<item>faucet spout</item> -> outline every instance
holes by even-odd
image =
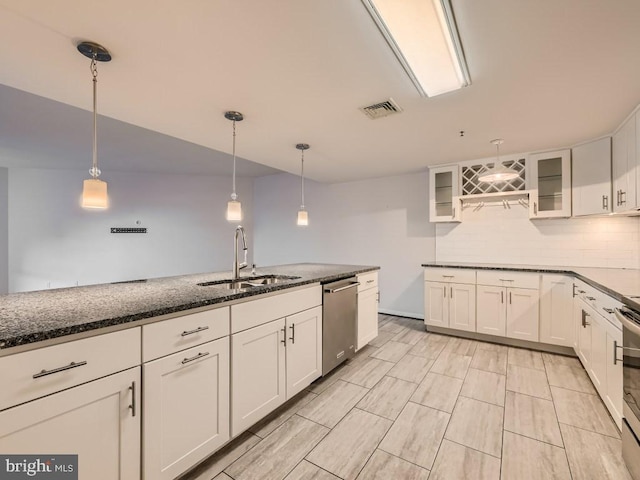
[[[239,271],[244,268],[246,268],[248,264],[247,259],[248,249],[247,245],[245,232],[244,228],[240,225],[238,225],[235,230],[234,243],[234,251],[233,274],[233,279],[234,281],[239,279]],[[243,262],[241,263],[238,262],[238,240],[239,236],[241,237],[243,246],[244,258]]]

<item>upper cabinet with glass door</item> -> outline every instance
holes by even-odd
[[[528,188],[531,192],[530,197],[530,218],[535,219],[542,218],[571,217],[571,154],[569,149],[557,151],[540,153],[530,155],[528,160],[529,168],[529,183]]]
[[[459,165],[450,165],[448,166],[434,167],[429,169],[429,204],[430,222],[456,222],[460,221],[460,213],[454,202],[454,197],[460,196],[460,188]]]

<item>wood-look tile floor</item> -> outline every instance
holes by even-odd
[[[372,480],[451,480],[592,479],[631,480],[621,457],[621,442],[618,430],[577,359],[425,332],[422,321],[379,314],[380,335],[345,364],[313,385],[233,441],[180,480]]]

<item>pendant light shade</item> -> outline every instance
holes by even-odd
[[[108,207],[107,183],[97,178],[93,178],[84,180],[83,184],[82,201],[81,206],[86,209],[107,209]]]
[[[479,182],[489,183],[506,182],[517,178],[521,175],[516,170],[504,166],[500,159],[499,149],[504,140],[502,139],[496,139],[489,142],[496,146],[497,152],[496,161],[492,169],[488,169],[478,177]]]
[[[92,167],[90,170],[91,179],[84,180],[81,205],[83,208],[96,210],[107,209],[109,205],[107,190],[107,183],[98,179],[101,172],[98,167],[97,156],[97,62],[107,62],[111,60],[111,55],[105,48],[98,44],[91,42],[82,42],[77,45],[78,52],[91,59],[90,69],[92,74],[93,94],[93,150]]]
[[[301,205],[297,215],[297,226],[308,226],[308,213],[305,207],[304,200],[304,151],[310,148],[310,145],[302,143],[296,145],[296,148],[301,151]]]
[[[236,111],[227,111],[225,114],[225,118],[233,122],[233,168],[232,189],[231,200],[227,203],[226,219],[230,222],[240,222],[242,219],[242,211],[241,202],[237,200],[238,196],[236,192],[236,122],[244,120],[243,114]]]

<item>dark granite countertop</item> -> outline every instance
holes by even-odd
[[[325,283],[365,272],[379,270],[378,266],[323,264],[308,263],[272,266],[256,269],[256,276],[273,274],[300,277],[246,290],[226,290],[197,284],[231,278],[231,272],[218,272],[150,279],[145,281],[116,283],[0,295],[0,350],[112,326],[125,324],[205,306],[228,302],[280,290],[288,289],[314,283]],[[242,270],[241,277],[252,276],[248,270]]]
[[[567,274],[575,277],[632,308],[640,311],[640,269],[586,267],[568,266],[547,266],[525,265],[469,263],[430,262],[421,264],[424,267],[457,268],[484,270],[503,270],[529,272],[544,273]]]

